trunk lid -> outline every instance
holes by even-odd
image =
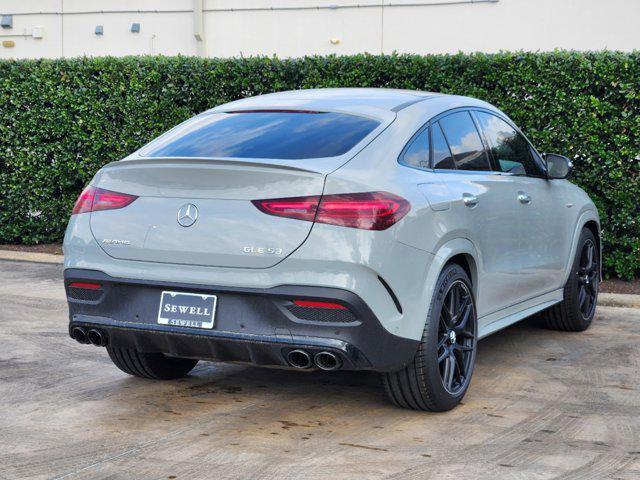
[[[311,222],[276,217],[264,214],[252,204],[250,200],[270,198],[322,195],[325,175],[339,166],[343,159],[327,159],[290,162],[269,160],[162,159],[155,158],[119,161],[104,167],[93,182],[96,187],[138,196],[135,201],[123,209],[91,212],[90,224],[94,238],[107,254],[118,259],[191,265],[244,268],[269,268],[284,259],[304,242],[312,226]]]

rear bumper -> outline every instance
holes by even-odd
[[[401,368],[412,360],[417,349],[418,341],[394,335],[386,330],[366,303],[354,293],[344,289],[288,285],[264,289],[215,286],[114,278],[100,271],[79,269],[66,269],[64,275],[69,307],[69,332],[73,327],[98,328],[105,334],[110,345],[152,352],[160,352],[175,356],[222,361],[235,361],[267,366],[288,366],[286,356],[293,349],[303,349],[312,355],[321,351],[329,351],[341,357],[343,369],[360,370],[393,371]],[[213,294],[218,297],[214,329],[210,330],[157,324],[160,297],[163,290]],[[302,311],[293,305],[293,299],[327,301],[344,305],[347,309],[334,312]],[[87,295],[69,288],[70,282],[98,282],[102,289]]]

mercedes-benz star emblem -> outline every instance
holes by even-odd
[[[198,215],[198,210],[196,206],[192,204],[184,204],[178,211],[177,220],[180,225],[184,227],[189,227],[193,225],[197,221]]]

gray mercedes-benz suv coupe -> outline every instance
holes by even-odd
[[[105,347],[116,366],[130,375],[166,380],[186,375],[200,359],[308,369],[380,371],[390,400],[401,407],[440,411],[452,409],[464,395],[471,379],[478,340],[539,311],[550,327],[570,331],[586,330],[594,317],[600,274],[600,226],[597,210],[584,191],[566,180],[572,165],[567,158],[554,154],[540,155],[509,118],[490,104],[471,98],[410,91],[374,89],[320,89],[278,93],[239,100],[213,108],[181,124],[124,159],[104,166],[78,198],[66,233],[64,278],[70,313],[69,334],[77,341]]]

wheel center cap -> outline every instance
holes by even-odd
[[[456,334],[452,329],[449,333],[449,340],[452,344],[456,342]]]

